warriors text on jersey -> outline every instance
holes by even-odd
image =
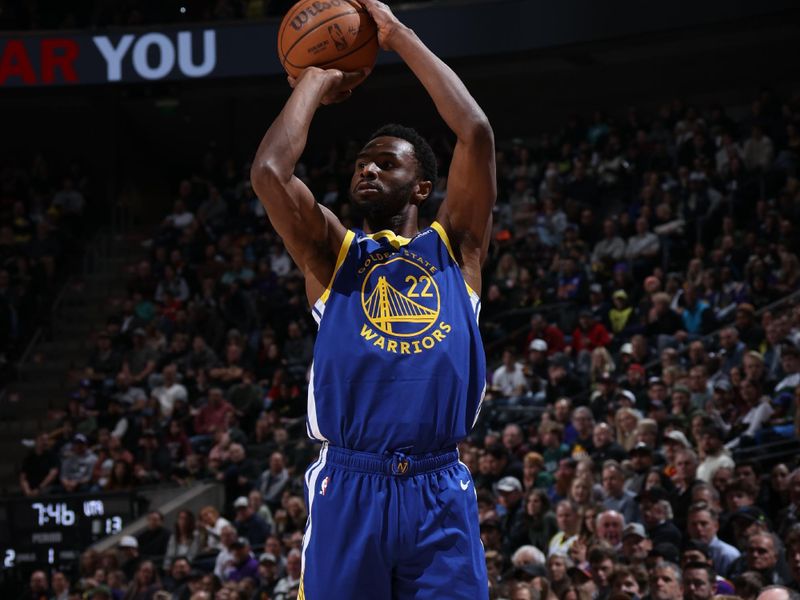
[[[478,328],[479,298],[465,283],[443,227],[436,223],[409,240],[386,230],[368,235],[361,231],[349,231],[342,244],[332,282],[312,309],[319,326],[309,388],[307,429],[311,437],[334,446],[374,453],[401,450],[413,455],[451,448],[468,434],[477,418],[485,386],[485,357]]]

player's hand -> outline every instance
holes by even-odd
[[[321,69],[317,67],[307,67],[297,78],[290,76],[287,77],[290,86],[294,89],[306,78],[323,78],[325,92],[320,104],[327,105],[342,102],[347,99],[352,95],[352,89],[367,77],[371,70],[367,69],[354,72],[346,72],[336,69]]]
[[[358,0],[364,7],[375,22],[378,30],[378,40],[381,47],[385,50],[392,50],[392,37],[396,32],[405,28],[405,27],[397,18],[386,4],[377,0]]]

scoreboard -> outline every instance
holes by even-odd
[[[5,501],[0,508],[0,535],[0,556],[4,569],[12,569],[25,566],[37,568],[59,567],[76,563],[81,553],[94,543],[108,536],[118,533],[138,516],[136,495],[128,493],[113,494],[98,493],[64,496],[47,496],[36,498],[16,498]]]

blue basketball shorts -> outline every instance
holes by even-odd
[[[480,538],[477,504],[474,483],[466,466],[460,462],[456,451],[422,455],[383,455],[352,451],[323,444],[319,458],[305,472],[305,490],[309,515],[303,542],[303,572],[299,600],[377,600],[444,599],[487,600],[488,584],[483,547]]]

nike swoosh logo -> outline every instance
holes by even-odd
[[[463,480],[460,480],[460,486],[463,491],[466,491],[469,487],[470,483],[469,481],[465,483],[464,484]]]

